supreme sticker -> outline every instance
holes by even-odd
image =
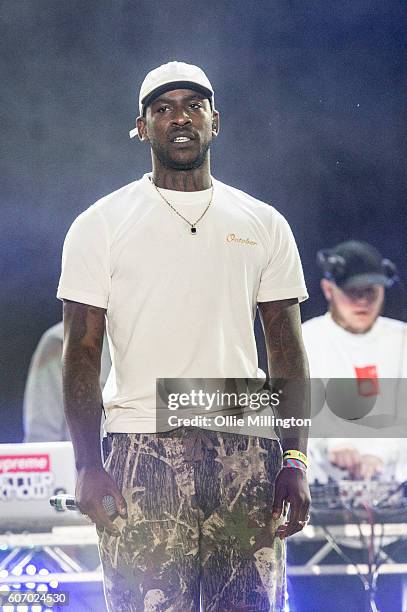
[[[8,473],[35,472],[46,472],[50,471],[50,458],[49,454],[33,454],[31,455],[0,455],[0,474]]]

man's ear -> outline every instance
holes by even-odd
[[[145,118],[146,117],[140,116],[136,118],[136,124],[138,132],[138,136],[141,141],[149,141],[148,137]]]
[[[332,299],[332,282],[327,279],[323,278],[322,278],[320,282],[321,289],[324,295],[325,298],[329,303]]]
[[[219,114],[218,111],[214,110],[212,116],[212,130],[213,136],[217,136],[219,132],[220,126]]]

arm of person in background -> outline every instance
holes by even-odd
[[[69,434],[63,408],[61,363],[63,326],[61,322],[45,332],[41,338],[31,360],[25,390],[23,408],[24,430],[24,442],[44,442],[69,440]]]
[[[300,312],[298,298],[266,302],[260,302],[258,306],[265,336],[270,377],[279,380],[283,393],[280,397],[280,403],[276,410],[278,417],[302,419],[310,417],[309,387],[307,383],[309,379],[308,363],[302,339]],[[276,479],[273,518],[279,518],[286,503],[290,503],[290,512],[289,519],[283,529],[279,529],[280,537],[287,537],[301,530],[307,520],[310,503],[310,494],[305,470],[290,468],[283,468]],[[281,442],[283,451],[296,449],[306,454],[308,434],[307,428],[289,428],[287,431],[281,428]]]
[[[105,309],[71,301],[64,299],[64,310],[63,381],[64,407],[74,448],[77,471],[76,500],[81,511],[89,516],[99,529],[104,528],[113,535],[120,534],[114,524],[110,521],[102,503],[103,496],[110,495],[114,497],[118,511],[122,516],[126,516],[126,503],[115,482],[104,469],[102,461],[100,443],[100,427],[102,408],[102,398],[99,380],[100,374],[102,345],[105,325]]]

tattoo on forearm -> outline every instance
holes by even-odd
[[[73,440],[80,444],[90,435],[96,440],[99,436],[99,429],[97,425],[100,420],[102,400],[99,380],[101,351],[103,342],[104,324],[104,309],[68,301],[64,301],[64,340],[63,363],[63,380],[64,402],[65,411]]]
[[[270,377],[277,383],[277,389],[283,390],[278,407],[276,407],[277,414],[283,417],[309,418],[310,413],[309,394],[309,379],[308,362],[302,340],[299,306],[297,300],[283,300],[275,302],[259,303],[259,309],[264,331],[268,356]],[[306,453],[308,430],[307,426],[293,426],[286,430],[280,430],[280,435],[284,448],[298,448]]]

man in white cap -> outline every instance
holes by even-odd
[[[205,429],[185,425],[163,428],[157,421],[156,379],[260,378],[253,326],[258,303],[269,350],[269,364],[273,377],[307,379],[307,363],[301,337],[299,302],[307,296],[299,254],[286,220],[272,207],[214,179],[210,171],[210,147],[219,130],[219,114],[215,109],[213,87],[200,67],[173,61],[148,73],[141,87],[136,133],[141,141],[151,146],[152,172],[96,202],[75,220],[65,240],[58,297],[64,300],[64,377],[65,409],[74,447],[78,472],[76,496],[79,506],[97,524],[108,609],[117,612],[149,610],[195,611],[199,609],[244,611],[283,610],[285,595],[285,538],[301,529],[308,519],[309,493],[306,477],[306,432],[293,429],[280,440],[285,454],[272,427],[265,427],[255,435],[212,427]],[[105,319],[113,366],[101,398],[97,381]],[[303,397],[294,399],[288,387],[279,409],[288,417],[306,417],[307,404]],[[103,465],[99,448],[99,422],[102,402],[112,449]],[[101,500],[107,495],[113,496],[120,516],[111,521]],[[287,502],[291,504],[288,518],[283,512]]]

